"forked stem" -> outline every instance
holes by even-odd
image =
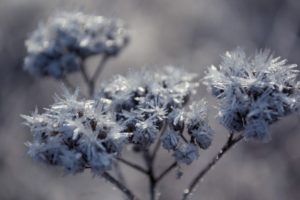
[[[227,141],[221,149],[213,158],[197,175],[191,182],[188,188],[186,189],[185,190],[183,194],[182,200],[187,200],[188,198],[191,194],[198,183],[212,168],[223,156],[227,151],[228,151],[236,144],[240,141],[241,141],[243,137],[244,136],[240,135],[234,138],[234,133],[230,133],[230,134]]]
[[[128,188],[112,176],[109,173],[105,172],[102,175],[103,179],[104,178],[116,187],[122,192],[125,194],[128,199],[129,200],[139,200]]]

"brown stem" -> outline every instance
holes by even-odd
[[[228,151],[244,137],[240,135],[235,138],[232,136],[235,134],[231,133],[230,134],[227,141],[221,149],[213,158],[197,175],[192,181],[187,189],[184,191],[182,200],[187,200],[189,196],[192,192],[198,183],[212,168],[223,156],[227,151]]]

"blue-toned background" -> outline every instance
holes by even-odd
[[[52,94],[61,92],[60,85],[51,79],[35,79],[22,70],[22,64],[25,54],[24,41],[28,35],[37,25],[39,20],[45,20],[54,12],[61,10],[76,10],[99,15],[122,18],[129,24],[132,31],[132,42],[117,59],[109,61],[100,79],[109,79],[113,74],[120,73],[124,74],[129,68],[158,67],[171,64],[198,73],[202,77],[207,66],[219,63],[221,54],[238,46],[245,47],[249,52],[262,48],[270,48],[274,53],[288,59],[290,63],[300,64],[300,1],[296,0],[131,0],[79,0],[75,1],[17,0],[0,0],[0,144],[0,200],[113,200],[121,199],[121,194],[109,184],[87,172],[74,176],[70,175],[64,176],[62,170],[45,166],[34,162],[27,156],[24,142],[30,138],[28,128],[22,125],[21,113],[28,114],[36,107],[42,108],[53,102]],[[194,194],[194,199],[213,200],[295,200],[300,199],[300,145],[299,117],[294,115],[284,119],[272,127],[273,139],[270,143],[262,144],[253,142],[241,143],[228,154],[224,158],[205,178]],[[184,169],[185,173],[181,180],[175,180],[175,173],[171,173],[160,185],[161,200],[177,200],[189,181],[218,150],[225,140],[226,130],[213,120],[217,112],[212,106],[211,122],[216,132],[215,140],[209,151],[201,152],[200,159]],[[129,185],[141,199],[147,199],[147,178],[127,168],[123,167]],[[156,166],[159,171],[172,162],[171,155],[163,150]],[[204,86],[201,86],[197,95],[207,99],[213,107],[216,102],[207,92]],[[91,71],[98,58],[90,60]],[[75,82],[81,77],[72,74],[71,80]],[[132,157],[131,160],[141,163],[140,159]],[[124,151],[127,156],[133,155]],[[83,87],[82,83],[77,83]]]

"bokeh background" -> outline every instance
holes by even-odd
[[[42,108],[52,103],[54,93],[61,93],[61,85],[51,79],[39,79],[32,77],[22,70],[22,64],[25,54],[24,41],[40,20],[45,20],[54,12],[61,10],[75,10],[93,14],[122,18],[129,24],[132,31],[132,42],[119,57],[109,62],[100,79],[108,79],[117,73],[125,74],[129,68],[137,69],[144,66],[159,68],[169,64],[184,68],[203,76],[207,66],[219,63],[221,54],[238,46],[244,47],[249,53],[257,49],[270,48],[274,53],[288,59],[290,63],[300,63],[300,1],[296,0],[83,0],[52,0],[0,0],[0,144],[0,200],[114,200],[122,199],[121,193],[103,180],[93,176],[88,172],[76,175],[64,175],[61,169],[52,168],[34,162],[27,156],[24,142],[30,139],[29,129],[22,124],[21,114],[30,114],[36,106]],[[284,119],[272,127],[273,140],[268,143],[242,142],[227,154],[204,179],[193,194],[194,199],[211,200],[300,200],[300,150],[299,117],[294,115]],[[180,181],[173,172],[159,184],[160,200],[179,200],[183,190],[192,178],[220,148],[226,137],[226,130],[218,124],[214,118],[217,112],[214,106],[217,104],[202,85],[196,98],[205,97],[211,106],[211,123],[216,132],[214,143],[208,151],[202,152],[199,160],[188,167],[183,167],[184,174]],[[142,175],[122,166],[128,185],[142,199],[148,199],[147,186],[147,179]],[[155,167],[160,171],[173,161],[171,155],[162,151]],[[72,81],[83,87],[79,75],[72,75]],[[124,152],[134,162],[143,162],[130,152]],[[97,58],[90,61],[91,71]]]

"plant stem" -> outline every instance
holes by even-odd
[[[164,133],[166,131],[167,125],[166,121],[164,121],[163,124],[162,128],[161,128],[157,143],[156,142],[156,147],[155,145],[151,158],[153,163],[155,159],[158,151],[159,151],[159,149],[161,142],[160,137],[161,139],[161,137]]]
[[[146,176],[148,173],[148,171],[142,167],[136,164],[126,160],[122,158],[117,158],[119,161],[128,166],[140,172],[145,174]]]
[[[135,196],[131,191],[120,182],[117,180],[112,176],[109,173],[105,172],[102,174],[102,178],[103,177],[108,181],[118,188],[120,191],[124,193],[129,200],[138,200],[137,196],[136,198]]]
[[[230,133],[230,134],[227,141],[221,149],[213,158],[197,175],[192,181],[187,189],[184,191],[182,200],[187,200],[189,196],[192,192],[198,183],[212,168],[223,156],[227,151],[228,151],[244,137],[240,135],[235,138],[233,137],[233,133]]]
[[[103,70],[106,63],[109,57],[108,55],[103,55],[99,64],[95,72],[94,73],[94,74],[91,79],[94,83],[96,83],[98,78],[100,75],[102,71]]]
[[[148,168],[148,173],[147,173],[149,180],[149,186],[150,198],[151,200],[155,200],[156,196],[156,183],[153,167],[153,158],[150,154],[148,149],[144,151],[144,159]]]
[[[170,166],[165,169],[156,179],[156,183],[157,183],[161,180],[173,169],[177,166],[177,162],[173,162]]]
[[[94,83],[89,77],[84,65],[82,65],[81,68],[81,73],[86,84],[88,88],[88,96],[91,97],[94,95]]]
[[[86,70],[85,65],[82,65],[80,69],[84,80],[88,88],[88,93],[90,98],[91,97],[94,95],[95,89],[95,85],[97,81],[97,80],[101,73],[109,57],[110,56],[105,55],[103,56],[102,56],[101,60],[96,70],[92,76],[93,77],[89,77],[89,76]]]

